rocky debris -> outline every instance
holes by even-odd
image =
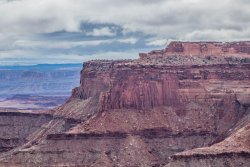
[[[165,164],[179,166],[195,165],[195,156],[204,158],[197,166],[209,166],[217,160],[221,163],[225,162],[231,166],[241,162],[248,165],[248,153],[245,149],[246,145],[241,145],[244,140],[236,140],[237,136],[247,139],[248,129],[243,127],[249,123],[250,85],[250,79],[249,42],[225,43],[212,42],[198,43],[173,42],[165,49],[144,54],[140,54],[140,59],[136,60],[112,61],[92,61],[86,62],[81,73],[80,86],[74,89],[69,100],[64,105],[46,112],[53,115],[53,119],[44,125],[46,129],[39,130],[30,135],[28,143],[22,147],[16,148],[14,153],[10,152],[7,156],[2,156],[0,160],[2,165],[11,164],[22,164],[30,166],[126,166],[164,166]],[[205,153],[209,148],[219,150],[215,154]],[[238,133],[242,127],[245,135]],[[225,145],[236,143],[234,147]],[[234,137],[227,137],[235,134],[239,134]],[[229,164],[229,158],[234,159]],[[226,155],[225,157],[219,155]]]

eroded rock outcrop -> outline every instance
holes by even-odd
[[[157,57],[173,55],[177,55],[196,56],[212,56],[210,55],[217,56],[226,56],[239,55],[239,53],[242,57],[244,55],[246,56],[250,54],[250,49],[249,44],[250,46],[250,41],[246,41],[248,42],[171,42],[165,49],[152,51],[148,53],[142,53],[140,54],[140,58]]]
[[[145,54],[140,54],[140,59],[136,60],[112,61],[90,61],[85,63],[81,75],[80,86],[74,89],[71,97],[67,103],[56,109],[48,111],[55,118],[46,125],[47,131],[41,131],[43,137],[38,137],[31,139],[35,144],[31,144],[16,150],[10,157],[2,156],[0,160],[3,165],[23,164],[32,166],[36,165],[43,166],[58,166],[62,165],[71,166],[162,166],[166,164],[178,166],[182,166],[181,160],[177,162],[174,154],[200,147],[208,147],[216,143],[221,142],[227,137],[235,133],[250,122],[249,117],[245,117],[249,114],[250,94],[250,71],[249,42],[218,43],[218,42],[193,43],[173,42],[166,49]],[[213,156],[209,156],[210,161],[203,162],[208,165]],[[236,159],[241,155],[231,155]],[[186,159],[194,157],[191,153]],[[246,161],[246,156],[240,161]],[[235,159],[232,164],[238,164]],[[64,119],[69,121],[57,122]]]
[[[209,147],[198,148],[193,150],[191,150],[176,154],[176,155],[172,156],[172,162],[170,162],[167,166],[171,167],[188,166],[195,166],[193,167],[206,166],[216,167],[218,166],[222,167],[233,166],[237,166],[248,167],[250,164],[250,123],[249,123],[237,131],[221,142],[220,142]]]

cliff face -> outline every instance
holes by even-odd
[[[81,86],[75,91],[79,91],[73,95],[75,96],[84,99],[95,97],[99,98],[100,106],[103,110],[114,109],[150,109],[161,106],[184,107],[182,103],[193,101],[208,99],[210,97],[204,97],[216,93],[220,96],[233,95],[237,94],[236,90],[239,86],[239,92],[247,95],[248,92],[244,92],[241,88],[243,86],[235,84],[240,82],[246,86],[249,79],[248,64],[222,64],[214,65],[170,66],[135,64],[123,64],[112,62],[100,62],[96,64],[93,62],[89,62],[82,73],[81,82]],[[230,85],[230,83],[235,86],[232,88],[228,87],[227,93],[224,87],[223,90],[218,90],[225,85]],[[233,92],[228,92],[231,88]],[[234,100],[238,100],[236,96]],[[221,86],[217,84],[222,84]]]
[[[250,100],[250,71],[249,42],[225,43],[191,43],[173,42],[165,49],[144,54],[140,54],[140,59],[136,60],[116,61],[90,61],[84,64],[84,68],[81,72],[80,86],[74,89],[71,97],[67,103],[56,109],[49,111],[54,117],[42,139],[38,137],[32,141],[36,142],[36,146],[30,145],[15,151],[15,155],[11,157],[2,157],[1,161],[4,165],[17,163],[35,165],[55,165],[118,166],[162,166],[170,162],[170,165],[181,166],[183,163],[181,159],[177,161],[178,157],[168,158],[177,153],[199,147],[207,147],[223,140],[250,122],[248,115]],[[249,152],[245,150],[243,158],[239,153],[235,158],[242,158],[244,162],[248,156]],[[214,159],[204,160],[205,164],[213,163],[218,157]],[[69,120],[59,123],[58,118]],[[68,127],[60,131],[61,126]],[[193,158],[193,151],[188,158]]]
[[[74,91],[73,97],[83,99],[95,98],[99,99],[97,105],[104,118],[98,117],[84,128],[79,126],[80,131],[85,131],[86,128],[90,130],[93,129],[101,131],[111,130],[118,131],[122,129],[125,131],[132,130],[132,124],[136,124],[137,129],[163,127],[175,131],[203,131],[221,134],[225,133],[235,123],[243,116],[246,111],[244,107],[249,101],[249,81],[250,77],[249,68],[249,59],[242,55],[229,57],[203,56],[190,57],[173,55],[155,58],[149,58],[146,62],[145,57],[135,61],[95,61],[87,62],[84,69],[81,74],[81,86]],[[135,121],[128,117],[132,114],[126,114],[126,110],[135,111],[146,111],[143,114],[139,113]],[[114,127],[111,122],[105,122],[108,118],[115,120],[121,119],[119,124]],[[131,124],[124,122],[126,118],[131,121]],[[109,113],[116,110],[115,114]],[[183,61],[183,57],[188,60]],[[147,122],[147,117],[150,117]],[[158,124],[151,123],[158,122]]]

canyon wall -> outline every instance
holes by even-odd
[[[13,156],[0,156],[0,165],[9,165],[24,164],[30,166],[79,166],[83,165],[88,166],[163,166],[167,164],[171,166],[206,165],[213,163],[221,156],[212,155],[194,151],[200,147],[207,148],[223,141],[230,136],[238,133],[241,128],[248,134],[247,128],[242,128],[250,122],[249,116],[250,96],[250,71],[249,42],[227,43],[210,42],[202,43],[191,43],[173,42],[165,49],[144,54],[140,54],[140,59],[136,60],[106,61],[106,60],[86,62],[81,73],[80,86],[73,89],[71,98],[63,105],[47,112],[53,115],[53,119],[49,124],[45,124],[48,128],[44,131],[42,137],[36,137],[29,141],[30,144],[9,153]],[[233,157],[232,167],[244,161],[247,165],[249,150],[244,150],[243,156],[234,152],[225,156]],[[204,157],[204,162],[196,163],[196,157]],[[228,161],[227,157],[222,157],[220,162]],[[192,151],[186,157],[185,151]],[[37,136],[37,132],[30,136]],[[222,149],[221,154],[226,153]]]

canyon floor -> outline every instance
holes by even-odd
[[[55,108],[34,112],[9,109],[0,110],[0,166],[63,166],[110,167],[114,166],[129,167],[148,167],[152,166],[157,167],[208,167],[250,167],[250,42],[171,42],[165,49],[139,54],[140,58],[136,60],[119,60],[115,61],[99,60],[85,62],[80,74],[80,86],[73,89],[71,97],[63,104]]]

